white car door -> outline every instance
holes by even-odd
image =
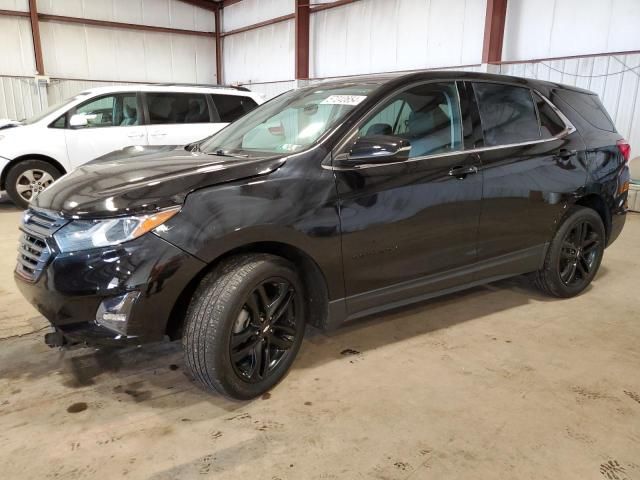
[[[86,126],[80,127],[69,127],[65,132],[65,136],[69,160],[73,169],[80,165],[110,152],[134,145],[148,145],[146,127],[142,125],[142,113],[138,96],[135,92],[122,93],[105,95],[88,100],[71,111],[70,115],[83,115],[87,120]]]
[[[224,127],[226,123],[217,122],[216,114],[211,110],[205,94],[195,93],[169,92],[145,92],[149,120],[149,124],[147,128],[149,145],[184,145],[204,138],[211,135]]]

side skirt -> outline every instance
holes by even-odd
[[[326,329],[334,329],[346,322],[459,291],[538,270],[543,265],[548,243],[523,250],[440,273],[335,300],[329,302],[329,314]]]

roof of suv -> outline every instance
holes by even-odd
[[[190,85],[168,84],[128,84],[126,85],[114,85],[90,88],[81,92],[81,94],[96,94],[120,92],[142,91],[147,92],[172,92],[195,93],[213,93],[225,95],[248,96],[253,96],[258,95],[243,87],[222,86],[210,85]]]
[[[539,86],[552,87],[557,87],[582,93],[593,94],[593,92],[578,87],[540,80],[504,75],[480,72],[459,71],[451,70],[439,71],[429,70],[406,73],[375,74],[366,76],[356,76],[324,81],[308,85],[311,87],[316,87],[321,84],[324,87],[338,87],[347,85],[368,84],[377,84],[381,85],[392,82],[396,83],[405,83],[413,81],[427,80],[451,80],[488,81],[518,84],[535,88]]]

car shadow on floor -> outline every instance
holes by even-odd
[[[77,389],[88,387],[99,390],[103,394],[118,397],[124,394],[126,399],[135,402],[146,402],[150,406],[164,408],[179,406],[189,402],[206,401],[220,406],[227,411],[232,411],[243,403],[229,401],[220,396],[208,394],[197,387],[184,368],[181,342],[169,342],[115,349],[92,349],[84,348],[66,351],[52,350],[42,344],[43,331],[22,339],[14,339],[3,343],[3,351],[0,355],[0,378],[24,381],[35,381],[56,374],[56,381],[66,388]],[[298,358],[293,366],[294,370],[311,368],[353,354],[359,355],[392,343],[401,342],[420,336],[436,335],[438,331],[512,309],[515,322],[519,316],[517,309],[532,302],[563,301],[548,297],[538,292],[525,276],[510,279],[448,295],[352,322],[336,330],[327,332],[309,327]],[[607,269],[603,267],[596,280],[607,274]],[[166,398],[161,402],[154,402],[160,395]]]

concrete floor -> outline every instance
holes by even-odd
[[[178,479],[212,477],[219,479],[452,479],[573,479],[640,480],[640,216],[631,214],[624,234],[608,252],[594,285],[579,298],[561,301],[544,298],[520,278],[438,299],[383,317],[366,320],[328,335],[311,331],[289,377],[270,394],[249,403],[233,402],[199,391],[185,375],[179,344],[162,344],[110,353],[82,350],[64,353],[43,346],[41,330],[47,324],[18,295],[12,278],[19,213],[7,204],[0,206],[0,408],[0,476],[4,479],[85,479],[89,478]]]

